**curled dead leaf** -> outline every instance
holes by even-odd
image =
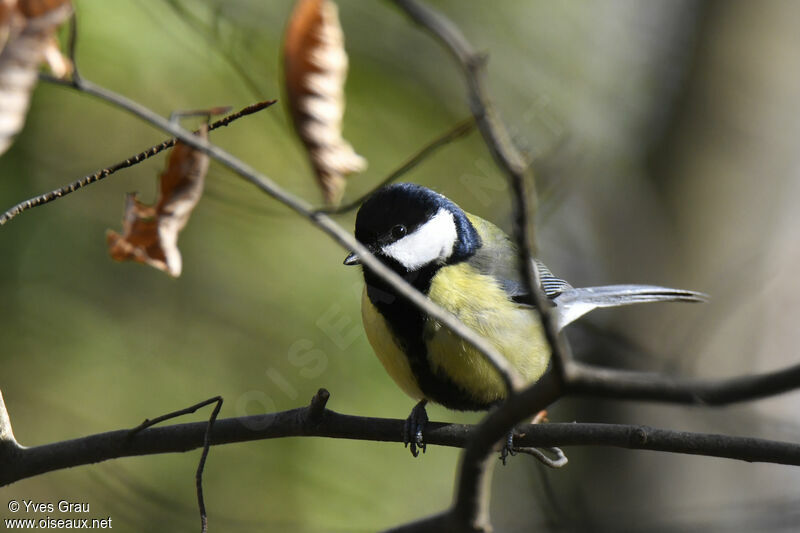
[[[205,178],[209,164],[209,156],[179,141],[172,149],[166,169],[160,176],[159,193],[156,204],[151,206],[141,203],[134,194],[127,195],[121,235],[111,230],[106,233],[110,256],[117,261],[130,260],[150,265],[175,277],[180,276],[182,269],[182,258],[177,245],[178,235],[187,223],[192,211],[202,196]],[[196,133],[200,138],[208,139],[208,127],[204,126]]]
[[[69,0],[1,0],[0,5],[0,44],[3,48],[0,52],[0,154],[4,153],[12,143],[15,135],[22,129],[29,104],[31,94],[37,80],[39,66],[46,60],[56,76],[63,77],[71,71],[71,64],[61,54],[55,38],[55,30],[72,14],[72,6]]]
[[[342,120],[345,106],[344,89],[348,66],[348,59],[344,47],[344,36],[338,17],[338,8],[332,0],[298,0],[288,23],[284,40],[284,60],[285,82],[288,106],[297,133],[307,150],[325,201],[332,206],[340,202],[345,186],[345,177],[351,173],[364,171],[367,160],[355,153],[353,148],[342,136]]]

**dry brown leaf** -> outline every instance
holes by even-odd
[[[202,196],[205,178],[209,164],[208,156],[179,141],[172,149],[166,169],[161,175],[159,193],[156,204],[152,206],[141,203],[134,194],[127,194],[122,235],[110,230],[106,233],[110,256],[117,261],[131,260],[150,265],[175,277],[180,276],[182,269],[182,258],[177,246],[178,234],[185,226],[194,208]],[[208,128],[204,125],[197,134],[205,140],[208,136]]]
[[[30,100],[30,96],[37,80],[39,68],[42,62],[47,61],[55,75],[63,77],[69,73],[70,67],[69,61],[62,57],[55,39],[55,30],[72,14],[72,6],[69,0],[1,0],[0,5],[0,72],[0,154],[4,153],[12,143],[15,135],[22,129]]]
[[[345,176],[366,169],[366,162],[342,136],[342,120],[345,106],[344,89],[348,65],[348,60],[344,47],[344,35],[338,19],[338,10],[336,4],[330,0],[298,0],[288,23],[284,40],[284,59],[285,81],[288,105],[296,131],[307,150],[325,201],[332,206],[340,202],[345,186]]]

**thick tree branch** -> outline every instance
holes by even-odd
[[[674,431],[631,425],[564,423],[521,425],[515,442],[521,446],[541,447],[558,446],[606,446],[718,457],[753,462],[763,462],[800,466],[800,444],[726,435]],[[12,455],[0,446],[0,486],[52,471],[123,457],[181,452],[202,448],[209,425],[207,421],[163,426],[152,426],[134,434],[128,428],[40,446],[24,448],[16,445]],[[321,437],[390,442],[401,442],[404,420],[352,416],[338,413],[324,407],[329,394],[321,388],[308,407],[268,414],[216,420],[209,434],[209,443],[215,445],[288,437]],[[475,426],[430,422],[426,428],[426,442],[431,445],[465,447],[478,436],[479,427]],[[514,396],[515,408],[522,412],[528,403],[537,399],[533,393],[524,398],[527,391]],[[502,432],[508,420],[496,419],[487,418],[496,430]],[[546,401],[546,390],[539,390],[540,401]]]

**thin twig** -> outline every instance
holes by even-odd
[[[171,138],[149,148],[123,161],[89,175],[69,184],[21,202],[6,210],[0,217],[0,226],[4,225],[19,214],[30,209],[52,202],[88,185],[104,179],[120,170],[133,166],[173,146],[177,138]],[[250,105],[209,125],[209,131],[226,126],[240,118],[262,110],[274,104],[277,100],[269,100]],[[47,75],[41,74],[42,79],[54,83],[70,87],[74,86],[75,81],[67,81]]]
[[[337,207],[328,207],[319,209],[317,212],[335,215],[346,213],[358,207],[376,190],[396,180],[417,166],[440,148],[469,133],[473,130],[475,124],[474,119],[470,118],[460,122],[454,127],[422,148],[399,167],[392,172],[379,183],[364,194],[344,205]]]
[[[166,420],[172,419],[196,412],[199,409],[216,402],[221,402],[221,397],[217,396],[203,401],[183,409],[177,410],[157,417],[153,419],[146,419],[140,424],[129,431],[129,437],[133,437],[141,431]]]
[[[223,401],[222,396],[216,396],[203,401],[183,409],[177,410],[157,417],[153,419],[146,419],[139,425],[128,431],[127,438],[130,440],[144,430],[162,422],[196,412],[199,409],[213,403],[216,404],[208,420],[205,424],[205,430],[203,438],[202,452],[195,475],[195,482],[198,505],[201,521],[201,533],[207,533],[207,517],[203,494],[202,481],[202,477],[211,442],[210,436],[214,424],[220,411]]]
[[[201,533],[206,533],[208,529],[207,517],[203,494],[202,481],[203,472],[208,455],[211,443],[211,431],[220,411],[223,401],[222,396],[218,396],[211,401],[216,401],[216,404],[207,423],[206,429],[203,442],[203,448],[196,473],[196,489],[198,502],[198,506],[201,520]]]
[[[201,109],[181,110],[173,111],[170,116],[170,120],[176,120],[180,118],[191,117],[210,117],[225,114],[230,112],[233,106],[220,106],[207,109]]]
[[[320,388],[317,393],[313,397],[306,411],[306,416],[305,421],[310,424],[315,424],[320,421],[325,412],[327,403],[330,397],[330,392],[323,388]]]
[[[52,471],[123,457],[190,451],[205,446],[207,433],[211,446],[233,443],[290,437],[321,437],[386,442],[401,442],[404,420],[353,416],[343,414],[324,408],[313,416],[314,423],[309,423],[310,413],[318,409],[313,404],[305,407],[274,413],[216,420],[209,432],[208,422],[199,422],[149,427],[131,439],[129,428],[33,447],[19,448],[11,459],[0,451],[0,486]],[[543,448],[555,446],[606,446],[718,457],[751,462],[760,462],[800,466],[800,444],[728,435],[683,432],[632,425],[565,423],[549,423],[520,426],[515,442],[518,446]],[[464,447],[478,436],[479,426],[430,422],[426,427],[426,442],[432,446]],[[514,401],[522,398],[524,392],[515,396]]]

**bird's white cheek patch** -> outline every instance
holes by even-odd
[[[443,261],[450,257],[458,237],[455,223],[452,213],[445,209],[440,209],[435,216],[412,233],[393,243],[382,248],[383,254],[394,259],[411,272],[429,264]]]

